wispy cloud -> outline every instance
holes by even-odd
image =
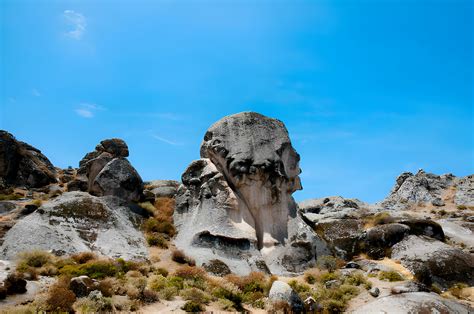
[[[31,90],[31,94],[36,97],[40,97],[41,95],[41,93],[35,88]]]
[[[170,145],[177,146],[179,146],[183,144],[167,139],[162,137],[155,134],[153,134],[152,137],[157,140]]]
[[[95,115],[97,111],[101,111],[106,109],[105,108],[101,106],[95,105],[97,104],[87,103],[83,103],[79,105],[79,107],[74,110],[78,115],[84,118],[93,118]]]
[[[65,34],[69,37],[76,40],[80,40],[83,36],[86,30],[87,22],[86,23],[86,18],[81,14],[72,10],[66,10],[63,12],[63,16],[65,20],[68,25],[69,29]]]

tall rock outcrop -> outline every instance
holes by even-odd
[[[26,143],[16,140],[14,136],[6,131],[0,129],[0,189],[12,186],[20,186],[30,188],[36,188],[57,182],[56,176],[56,171],[54,167],[47,157],[42,154],[41,151]]]
[[[245,112],[225,117],[210,127],[206,133],[200,149],[201,159],[192,162],[182,176],[182,184],[178,190],[174,220],[179,230],[175,245],[197,259],[198,263],[204,263],[214,259],[220,259],[230,267],[233,272],[243,274],[253,270],[264,270],[279,274],[301,272],[315,261],[316,255],[326,253],[327,249],[325,245],[297,213],[297,206],[292,196],[293,191],[301,189],[299,161],[300,157],[293,148],[286,129],[282,122],[253,112]]]
[[[87,191],[91,194],[97,196],[116,196],[129,201],[137,201],[141,198],[143,190],[143,182],[139,174],[126,158],[129,154],[128,146],[122,139],[106,139],[96,146],[95,151],[89,153],[79,162],[78,178],[69,184],[73,188],[69,190],[80,190]]]

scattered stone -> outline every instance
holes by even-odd
[[[431,202],[433,206],[442,207],[440,206],[445,206],[445,204],[443,200],[441,198],[437,197],[438,198],[433,199]]]
[[[28,215],[34,212],[38,209],[38,206],[34,204],[26,204],[22,210],[21,210],[20,214],[24,216]]]
[[[379,288],[375,287],[372,288],[368,291],[370,295],[376,298],[377,297],[380,295],[380,291]]]
[[[344,267],[344,268],[351,269],[359,269],[362,267],[359,264],[353,261],[351,261],[347,263]]]
[[[293,312],[298,313],[302,312],[304,308],[304,304],[296,292],[286,283],[282,281],[278,281],[273,282],[272,286],[269,293],[269,301],[274,302],[282,301],[286,302],[290,305]]]
[[[78,276],[80,277],[75,277],[70,280],[69,289],[74,292],[77,298],[83,297],[87,297],[91,291],[95,288],[95,285],[93,280],[87,276]]]

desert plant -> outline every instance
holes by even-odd
[[[6,278],[3,283],[3,287],[6,289],[6,293],[9,294],[17,294],[24,293],[27,291],[26,286],[26,281],[24,278],[23,274],[16,272],[14,272],[9,274]]]
[[[154,233],[147,235],[146,239],[148,244],[151,246],[157,246],[165,249],[168,248],[168,243],[166,239],[160,234]]]
[[[203,280],[206,278],[206,274],[205,270],[199,267],[185,265],[180,267],[175,271],[174,276],[183,278],[184,279],[199,280]]]
[[[327,255],[323,256],[320,256],[317,260],[317,264],[321,269],[325,269],[329,271],[330,272],[334,272],[337,268],[337,261],[335,257]]]
[[[80,264],[83,264],[93,260],[95,260],[97,259],[97,255],[95,253],[91,252],[81,252],[73,255],[71,257],[74,261]]]
[[[54,256],[50,253],[43,251],[37,250],[33,250],[35,251],[23,252],[18,255],[19,260],[18,263],[22,263],[28,266],[38,268],[43,266],[49,263],[52,263],[54,259]]]
[[[211,296],[201,290],[200,290],[196,288],[191,288],[183,290],[180,292],[180,296],[185,300],[192,301],[196,303],[204,304],[208,304],[211,300]]]
[[[188,301],[180,308],[186,312],[191,312],[193,313],[200,312],[204,311],[204,307],[200,304],[193,301]]]
[[[465,205],[457,205],[457,209],[460,210],[466,210],[467,208],[467,206]]]
[[[372,219],[373,226],[374,225],[381,225],[391,223],[395,221],[395,219],[387,212],[382,212],[375,214]]]
[[[399,273],[395,271],[381,271],[379,274],[379,279],[382,280],[393,282],[396,281],[402,281],[404,280],[403,276]]]
[[[181,264],[187,264],[191,266],[195,265],[195,261],[191,258],[187,256],[186,256],[184,252],[180,250],[174,250],[171,257],[173,261],[174,261]]]
[[[155,273],[164,276],[162,277],[167,277],[169,273],[167,269],[163,268],[159,267],[161,268],[157,268],[155,271]]]
[[[66,281],[60,281],[55,284],[51,286],[48,292],[46,300],[46,306],[48,311],[57,312],[68,312],[72,311],[72,306],[76,300],[76,296],[67,286]]]

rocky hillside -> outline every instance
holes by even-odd
[[[440,313],[470,313],[474,304],[474,175],[460,178],[451,174],[437,175],[423,172],[400,174],[387,198],[375,205],[334,195],[296,203],[291,194],[301,188],[299,163],[300,157],[293,147],[287,130],[282,122],[253,112],[245,112],[221,118],[206,131],[200,149],[200,159],[191,162],[182,175],[182,181],[160,180],[145,182],[127,159],[130,153],[126,143],[119,139],[104,139],[79,162],[79,168],[56,169],[38,149],[17,140],[8,132],[0,131],[0,249],[0,309],[11,310],[13,306],[29,311],[64,311],[91,312],[140,311],[144,312],[203,311],[296,312],[417,313],[435,310]]]

